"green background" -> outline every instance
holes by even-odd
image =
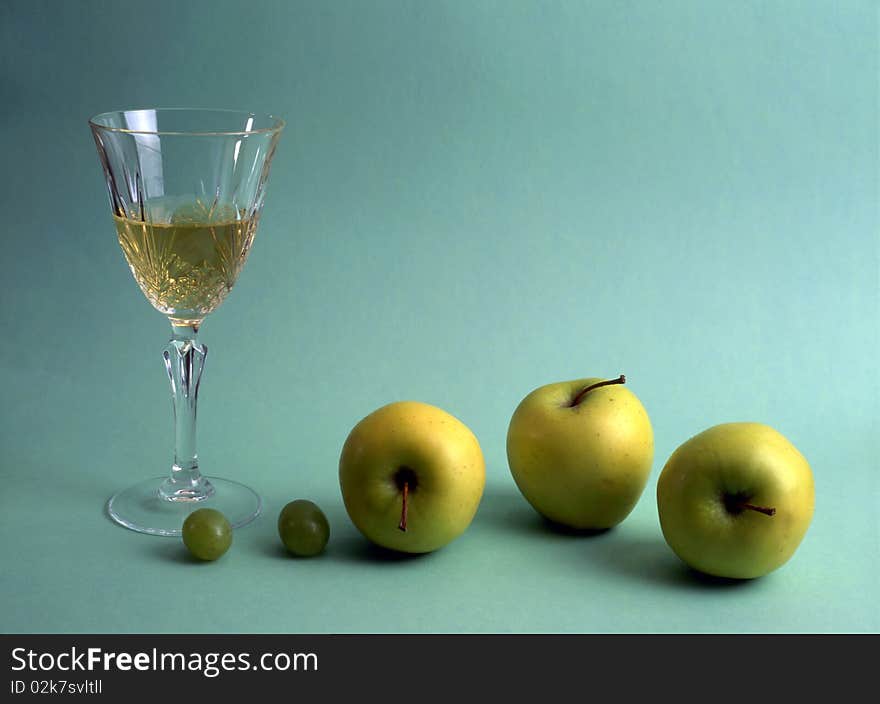
[[[875,2],[166,2],[5,2],[0,5],[3,245],[0,290],[0,462],[0,628],[4,631],[282,631],[880,631],[878,482],[878,16]],[[141,536],[115,527],[101,511],[109,494],[133,481],[165,472],[172,457],[169,391],[159,355],[170,329],[135,287],[115,239],[105,189],[86,119],[104,110],[159,105],[215,106],[275,112],[287,118],[254,251],[233,295],[202,329],[211,351],[202,385],[199,449],[204,470],[247,481],[266,497],[266,515],[236,534],[232,551],[216,564],[191,564],[178,541]],[[686,570],[663,543],[653,493],[665,459],[680,442],[710,425],[733,419],[768,422],[789,437],[812,463],[817,485],[816,519],[792,562],[765,579],[734,585],[709,584]],[[575,537],[550,531],[519,496],[507,469],[504,442],[509,415],[528,390],[551,381],[623,373],[650,413],[657,437],[655,463],[646,493],[626,523],[598,537]],[[351,426],[379,405],[406,397],[437,404],[463,419],[481,440],[489,471],[485,497],[470,531],[443,551],[417,559],[383,560],[357,533],[344,513],[337,481],[338,453]],[[274,520],[283,504],[298,496],[318,501],[332,522],[332,541],[321,559],[298,561],[280,554]]]

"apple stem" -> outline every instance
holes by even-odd
[[[776,508],[771,508],[758,506],[748,503],[740,503],[739,506],[742,509],[747,509],[755,511],[763,514],[769,516],[774,516],[776,512]]]
[[[406,532],[407,528],[408,498],[409,482],[404,480],[402,490],[402,508],[401,519],[398,527],[402,532]]]
[[[583,399],[588,392],[597,388],[609,385],[622,384],[626,383],[625,375],[621,374],[618,378],[610,380],[601,381],[586,387],[579,392],[574,398],[569,405],[569,407],[576,407]]]

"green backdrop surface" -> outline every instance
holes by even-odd
[[[716,631],[880,631],[880,492],[878,488],[878,16],[875,2],[228,2],[60,2],[6,0],[0,5],[3,245],[0,249],[0,630],[5,632]],[[177,541],[137,535],[114,526],[102,512],[108,495],[138,479],[164,473],[171,460],[170,396],[159,356],[170,329],[136,289],[116,243],[100,168],[85,120],[97,111],[178,105],[240,108],[280,113],[289,121],[274,164],[264,216],[252,255],[235,291],[202,329],[211,351],[202,385],[199,448],[204,470],[249,482],[265,496],[266,515],[235,535],[233,550],[216,564],[192,564]],[[768,422],[789,437],[812,463],[817,485],[816,519],[792,562],[765,579],[734,585],[709,584],[685,570],[661,539],[654,492],[662,464],[677,445],[705,427],[733,419]],[[624,524],[600,536],[574,537],[549,530],[519,496],[507,469],[504,442],[509,415],[528,390],[551,381],[623,373],[653,417],[656,459],[644,497]],[[485,497],[471,529],[453,545],[422,558],[387,560],[368,547],[347,519],[339,493],[336,464],[345,435],[360,418],[386,402],[407,398],[438,404],[468,423],[482,444],[489,472]],[[328,513],[333,535],[325,556],[304,562],[282,556],[275,533],[277,511],[293,497],[312,497]]]

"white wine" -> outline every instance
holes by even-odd
[[[206,316],[218,307],[235,284],[252,245],[257,226],[257,218],[229,206],[214,206],[209,209],[197,201],[176,208],[167,222],[145,221],[139,218],[114,215],[119,241],[134,277],[146,297],[155,308],[169,317],[174,325],[199,325]],[[153,207],[152,211],[161,213],[162,208]]]

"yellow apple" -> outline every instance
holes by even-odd
[[[420,402],[406,401],[389,404],[375,411],[360,421],[349,434],[342,451],[339,466],[340,484],[346,509],[355,526],[371,541],[386,548],[411,553],[431,552],[447,544],[463,533],[472,521],[481,499],[485,483],[485,463],[478,441],[465,424],[442,409]]]
[[[539,513],[554,522],[578,529],[605,529],[618,524],[631,512],[644,490],[653,461],[653,431],[648,415],[638,398],[623,385],[626,379],[622,375],[618,379],[607,381],[591,378],[551,384],[536,389],[521,401],[510,422],[507,438],[507,452],[510,469],[517,486],[528,501]]]
[[[667,543],[686,564],[707,574],[731,578],[752,578],[764,575],[778,568],[792,556],[806,533],[814,512],[814,480],[808,461],[785,437],[771,427],[757,423],[727,423],[707,429],[682,444],[667,461],[658,482],[657,497],[661,527]]]

